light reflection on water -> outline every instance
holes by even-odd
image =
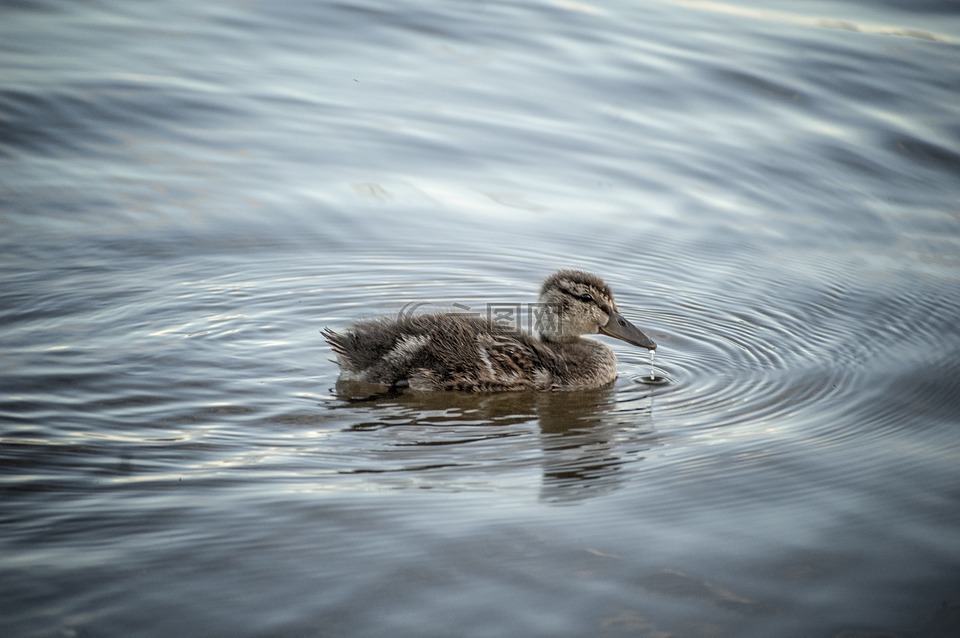
[[[125,635],[147,625],[157,634],[520,635],[841,635],[846,631],[941,636],[957,634],[960,371],[958,201],[956,17],[937,3],[846,3],[790,10],[751,3],[451,3],[442,7],[346,3],[104,5],[105,13],[51,3],[9,8],[0,27],[0,254],[0,491],[0,632],[4,635]],[[542,278],[559,266],[590,269],[611,283],[623,313],[659,343],[655,368],[669,383],[648,386],[649,354],[615,341],[621,375],[613,386],[591,392],[505,395],[387,394],[343,387],[319,330],[411,307],[531,303]]]

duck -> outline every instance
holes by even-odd
[[[531,310],[537,333],[529,333],[477,313],[457,312],[409,314],[358,321],[340,332],[325,327],[321,332],[335,355],[341,371],[340,381],[361,382],[417,391],[501,392],[529,390],[550,391],[601,388],[617,378],[617,359],[612,349],[602,342],[582,335],[601,334],[653,351],[658,345],[620,313],[610,287],[599,277],[581,270],[563,269],[550,274],[542,283],[537,304]]]

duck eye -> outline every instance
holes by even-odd
[[[584,294],[579,295],[579,300],[580,300],[584,302],[589,302],[593,301],[592,295],[588,294],[584,293]]]

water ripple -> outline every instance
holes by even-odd
[[[12,88],[0,91],[0,152],[6,156],[78,154],[120,144],[128,137],[154,136],[161,131],[166,139],[177,137],[183,140],[187,125],[200,126],[213,122],[222,127],[224,117],[236,112],[231,106],[204,93],[166,85],[153,79],[149,84],[114,81],[89,82],[55,90]]]

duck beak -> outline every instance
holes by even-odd
[[[606,335],[617,338],[632,344],[646,348],[650,350],[655,350],[657,346],[651,339],[621,315],[616,312],[612,312],[606,325],[599,328],[599,332]]]

